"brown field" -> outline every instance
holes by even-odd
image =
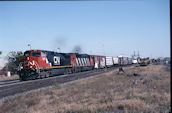
[[[8,77],[4,75],[2,76],[0,76],[0,81],[4,81],[11,80],[19,79],[19,76],[17,75],[13,75],[10,77]]]
[[[118,68],[113,71],[87,80],[82,80],[62,86],[56,83],[55,87],[30,93],[24,96],[17,97],[14,99],[8,100],[0,103],[0,112],[3,113],[64,113],[87,113],[118,112],[132,113],[143,112],[164,112],[169,112],[171,108],[170,105],[171,101],[170,100],[171,96],[170,95],[170,71],[169,67],[161,65],[151,65],[143,67],[125,67],[124,69],[125,73],[117,74]]]

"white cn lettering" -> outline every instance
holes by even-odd
[[[36,63],[33,61],[28,63],[31,65],[34,65]]]

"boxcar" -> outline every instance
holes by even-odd
[[[119,59],[117,57],[113,57],[113,63],[114,65],[118,65],[119,63]]]
[[[93,58],[94,56],[94,67],[95,69],[104,68],[106,67],[105,58],[105,56],[98,56],[94,55]]]
[[[106,67],[110,67],[113,66],[113,57],[107,56],[106,57]]]

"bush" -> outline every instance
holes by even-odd
[[[16,51],[12,51],[8,53],[8,61],[9,61],[7,65],[8,66],[8,70],[13,74],[17,74],[17,69],[20,63],[23,58],[23,52],[19,51],[15,52]]]

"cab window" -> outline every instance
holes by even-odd
[[[32,55],[32,56],[36,57],[40,57],[40,52],[35,52],[37,53],[33,52]]]
[[[42,55],[40,56],[47,56],[47,53],[41,52]]]
[[[25,57],[30,56],[30,52],[28,51],[24,53],[24,55]]]

